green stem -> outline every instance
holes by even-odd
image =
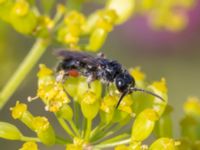
[[[87,126],[85,134],[85,140],[88,141],[89,140],[92,127],[92,120],[91,119],[87,119]]]
[[[92,135],[91,140],[92,141],[96,141],[102,137],[103,137],[108,134],[111,134],[111,131],[108,130],[113,126],[112,122],[111,124],[109,124],[105,126],[104,126],[99,130]]]
[[[28,54],[20,65],[16,71],[10,79],[6,85],[0,93],[0,109],[5,105],[8,100],[16,90],[21,83],[27,75],[35,65],[47,48],[49,44],[49,40],[43,39],[38,39],[33,46]]]
[[[91,137],[94,137],[92,136],[96,135],[96,133],[100,132],[98,131],[103,131],[101,130],[109,124],[106,124],[100,123],[98,126],[93,129],[91,133]]]
[[[81,125],[80,119],[81,121],[80,116],[81,116],[80,109],[79,105],[77,101],[74,101],[73,105],[74,111],[74,121],[77,128],[80,129]]]
[[[62,127],[70,136],[74,137],[75,136],[71,130],[68,125],[65,121],[65,120],[61,118],[57,118],[58,120],[58,121]]]
[[[95,145],[94,148],[107,148],[112,147],[123,144],[127,144],[130,143],[130,138],[125,140],[120,141],[107,144],[103,144]]]
[[[103,144],[107,144],[112,143],[118,141],[120,141],[129,137],[130,137],[130,135],[126,133],[122,134],[121,134],[114,137],[106,140],[100,143]]]
[[[64,139],[58,136],[56,136],[56,144],[67,145],[65,144],[72,142],[68,139]]]
[[[81,133],[81,138],[85,137],[84,136],[84,132],[86,128],[86,118],[84,116],[82,120]]]
[[[66,5],[69,10],[79,10],[80,11],[82,7],[82,4],[84,0],[67,0]]]
[[[41,142],[40,139],[39,139],[36,137],[32,137],[22,136],[21,139],[21,141],[26,141],[27,142],[28,141]]]
[[[69,123],[76,135],[76,136],[80,137],[80,134],[76,126],[72,120],[70,120]]]

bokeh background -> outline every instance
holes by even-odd
[[[122,63],[126,68],[140,66],[142,70],[147,74],[147,78],[149,82],[156,80],[160,80],[161,77],[165,77],[167,82],[169,93],[169,104],[173,106],[174,110],[172,114],[173,122],[174,137],[179,137],[179,121],[183,116],[183,112],[182,107],[185,100],[190,96],[196,96],[200,98],[200,1],[197,1],[195,7],[188,12],[189,22],[186,28],[178,32],[172,32],[164,30],[157,30],[150,28],[145,16],[134,16],[122,25],[116,27],[113,32],[111,32],[102,50],[107,56],[109,58],[115,59]],[[6,23],[0,22],[0,88],[1,90],[28,52],[34,41],[33,37],[25,37],[20,35],[9,26]],[[33,96],[36,94],[37,82],[36,74],[39,67],[35,67],[29,74],[7,104],[0,112],[0,120],[10,122],[16,124],[21,129],[31,135],[30,131],[25,126],[11,118],[9,108],[15,104],[16,100],[20,100],[26,102],[27,96]],[[57,46],[51,46],[38,63],[44,63],[51,67],[55,67],[57,60],[52,54],[52,50]],[[12,142],[0,139],[0,149],[9,149],[13,150],[17,149],[21,146],[21,142]],[[40,101],[36,101],[29,105],[31,111],[36,115],[44,114],[44,107]],[[49,113],[45,113],[49,118],[53,120],[53,116]],[[62,130],[60,130],[60,134],[62,134]],[[45,149],[45,147],[41,147],[41,149]],[[52,149],[60,149],[55,147]],[[54,126],[57,125],[56,121]]]

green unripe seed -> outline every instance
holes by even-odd
[[[86,118],[90,120],[94,119],[96,116],[99,110],[99,102],[96,97],[95,93],[91,92],[86,92],[83,97],[84,97],[81,102],[81,109],[84,116]]]
[[[151,109],[147,109],[143,111],[142,111],[136,118],[134,123],[132,127],[132,135],[131,137],[132,141],[142,141],[146,139],[151,133],[154,127],[155,123],[155,122],[158,118],[157,113],[156,114],[155,110]]]
[[[0,122],[0,138],[2,138],[10,140],[20,140],[22,136],[22,135],[18,128],[11,124],[6,122]]]
[[[69,121],[70,120],[72,120],[73,116],[73,111],[69,105],[65,104],[65,106],[64,104],[58,112],[57,111],[57,116],[65,119]]]

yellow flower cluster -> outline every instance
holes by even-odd
[[[89,88],[85,77],[67,77],[62,83],[57,81],[53,71],[44,65],[41,65],[38,73],[38,91],[37,96],[44,102],[45,108],[54,113],[59,123],[71,138],[71,139],[64,140],[58,136],[55,136],[55,131],[46,117],[40,116],[34,116],[29,112],[26,104],[17,102],[15,107],[11,108],[13,118],[18,119],[38,135],[36,138],[31,138],[23,136],[19,130],[14,126],[8,123],[0,122],[0,129],[8,132],[0,132],[0,137],[8,139],[27,141],[29,141],[20,148],[25,150],[32,145],[32,150],[38,150],[37,145],[33,142],[41,142],[46,145],[64,144],[67,150],[78,149],[76,150],[110,147],[115,147],[116,150],[126,149],[135,150],[139,150],[152,149],[150,150],[165,149],[175,150],[179,147],[183,146],[182,142],[184,143],[188,142],[181,139],[175,141],[172,137],[172,127],[170,119],[171,107],[167,105],[167,92],[166,81],[164,78],[149,85],[146,81],[146,75],[137,67],[130,70],[130,74],[134,76],[136,80],[136,84],[140,83],[137,87],[147,88],[149,90],[163,97],[163,101],[151,95],[139,92],[134,92],[125,96],[120,104],[118,108],[116,108],[119,98],[119,93],[114,85],[110,85],[106,91],[102,91],[102,86],[99,81],[94,81]],[[184,105],[185,111],[188,115],[182,122],[183,135],[190,135],[195,141],[196,135],[186,128],[190,125],[187,120],[192,118],[194,120],[199,116],[198,109],[199,103],[198,99],[193,97]],[[157,139],[150,146],[146,145],[143,145],[143,141],[147,139],[153,132],[156,133]],[[129,132],[123,132],[128,127]],[[104,141],[99,144],[98,141]],[[68,100],[70,96],[71,101]]]
[[[57,112],[63,105],[70,102],[69,97],[68,99],[67,93],[66,93],[62,84],[55,81],[55,79],[52,74],[53,73],[52,70],[48,69],[45,65],[40,65],[40,70],[38,73],[39,80],[38,81],[38,87],[37,96],[41,98],[46,105],[46,110],[53,112]]]
[[[179,31],[183,29],[184,29],[188,22],[187,11],[192,8],[196,2],[196,0],[178,0],[166,1],[146,0],[140,0],[139,2],[138,0],[136,6],[138,13],[144,14],[148,17],[149,23],[153,28],[157,29],[162,28],[166,29],[170,31]]]
[[[21,121],[28,127],[37,134],[38,137],[41,142],[47,145],[51,145],[55,143],[55,135],[54,131],[47,118],[45,117],[38,116],[34,116],[28,111],[27,106],[26,104],[17,102],[15,106],[16,107],[11,108],[11,113],[13,118],[15,119],[19,119]],[[21,140],[25,139],[24,138],[21,134]]]

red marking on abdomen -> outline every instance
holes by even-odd
[[[67,71],[69,75],[70,76],[74,77],[78,77],[79,76],[79,72],[77,70],[73,69]]]

